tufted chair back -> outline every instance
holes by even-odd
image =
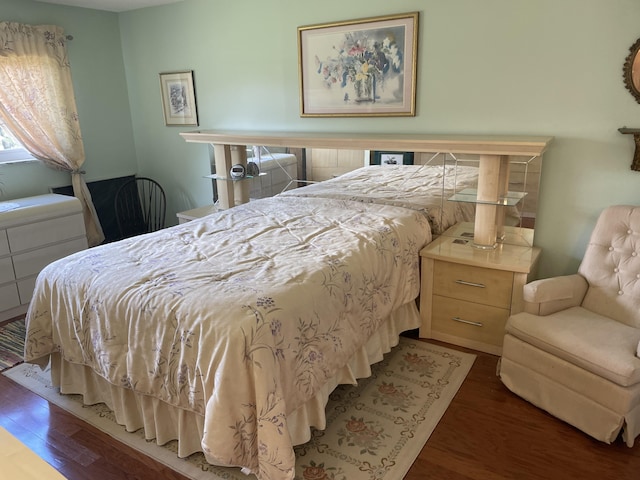
[[[640,206],[611,206],[601,213],[592,234],[578,272],[587,280],[589,287],[582,303],[583,307],[601,315],[609,317],[627,325],[640,328]]]

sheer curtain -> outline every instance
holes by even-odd
[[[85,156],[71,78],[70,65],[67,55],[64,32],[61,27],[44,25],[33,26],[10,22],[0,22],[0,116],[14,135],[31,154],[51,168],[70,172],[74,195],[82,202],[89,246],[98,245],[105,239],[81,169]]]

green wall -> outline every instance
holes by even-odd
[[[164,127],[158,93],[158,72],[185,69],[194,69],[201,128],[371,132],[552,135],[556,138],[544,161],[536,243],[543,248],[540,273],[544,276],[575,271],[595,220],[602,208],[613,203],[640,203],[640,173],[629,171],[634,146],[631,138],[618,133],[619,126],[640,127],[640,107],[623,85],[621,68],[629,48],[640,35],[640,3],[635,0],[456,0],[396,0],[393,4],[366,0],[307,2],[298,0],[217,2],[189,0],[176,4],[121,14],[121,27],[135,136],[140,170],[162,172],[163,181],[172,182],[198,205],[209,202],[200,177],[208,172],[208,147],[181,142],[175,127]],[[319,119],[299,117],[296,26],[409,11],[421,11],[416,117],[402,118]]]
[[[632,138],[617,133],[620,126],[640,127],[640,106],[623,86],[621,69],[629,48],[640,35],[640,2],[633,0],[397,0],[393,2],[350,1],[248,0],[229,2],[193,0],[115,15],[17,0],[0,0],[3,18],[8,4],[11,19],[33,22],[39,20],[60,23],[76,36],[70,51],[88,157],[88,179],[137,172],[157,178],[167,188],[171,220],[176,211],[211,203],[211,184],[201,177],[209,172],[209,147],[184,142],[178,134],[193,127],[164,127],[159,90],[158,72],[194,69],[201,128],[363,132],[552,135],[556,137],[544,161],[536,243],[543,248],[541,276],[574,272],[598,213],[607,205],[619,203],[640,204],[640,173],[629,170],[633,151]],[[418,69],[417,116],[404,118],[299,118],[296,26],[416,10],[421,12]],[[101,81],[111,89],[96,86]]]

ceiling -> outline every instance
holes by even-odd
[[[115,12],[122,12],[146,7],[162,5],[179,2],[183,0],[36,0],[45,3],[46,3],[80,7]]]

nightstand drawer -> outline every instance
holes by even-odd
[[[511,302],[513,279],[513,272],[465,265],[456,263],[436,261],[434,267],[433,282],[433,293],[439,295],[506,309],[510,308]]]
[[[432,310],[432,330],[445,334],[501,347],[503,342],[505,324],[509,315],[509,310],[434,295]]]

